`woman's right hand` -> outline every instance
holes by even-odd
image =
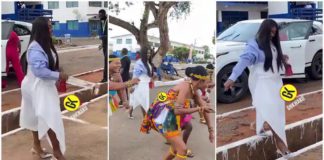
[[[62,72],[60,72],[59,75],[59,79],[62,80],[66,81],[68,79],[68,75],[66,73]]]
[[[228,79],[224,84],[224,90],[226,91],[231,88],[233,88],[233,87],[235,83],[233,80]]]
[[[139,78],[135,78],[131,80],[131,84],[134,85],[138,84],[140,80]]]

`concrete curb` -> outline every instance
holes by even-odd
[[[259,160],[266,159],[278,159],[275,146],[272,136],[272,133],[268,130],[263,136],[257,135],[235,142],[222,146],[216,149],[217,159],[220,160],[248,160],[255,159]],[[287,125],[286,128],[287,141],[290,151],[296,151],[316,143],[322,140],[322,114],[317,116],[316,116]]]

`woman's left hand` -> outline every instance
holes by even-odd
[[[289,56],[285,54],[284,53],[283,58],[284,62],[287,64],[288,64]]]

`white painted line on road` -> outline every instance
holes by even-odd
[[[74,76],[72,77],[76,77],[80,76],[91,73],[98,72],[104,69],[102,68],[98,68],[100,69],[97,69],[90,71],[80,73],[72,75]]]
[[[20,111],[21,106],[18,106],[18,107],[11,109],[1,112],[1,114],[2,116],[6,114],[7,114],[18,111],[19,109]]]
[[[68,117],[66,116],[62,116],[63,119],[70,120],[74,122],[81,123],[82,124],[93,125],[98,126],[98,125],[91,123],[88,122],[80,119]],[[109,130],[107,129],[109,128],[105,127],[100,126],[99,128],[105,130]]]
[[[236,113],[248,110],[254,109],[256,107],[252,106],[249,106],[251,107],[248,107],[241,109],[236,110],[228,112],[218,115],[216,115],[216,118],[222,118],[230,115]]]
[[[216,118],[222,118],[229,115],[243,111],[252,109],[256,108],[254,106],[250,106],[242,109],[235,110],[228,112],[226,112],[222,114],[216,115]],[[303,96],[304,96],[317,93],[320,92],[322,92],[322,89],[314,91],[304,93],[297,96],[296,98]]]
[[[82,119],[73,118],[62,115],[63,120],[64,119],[69,120],[83,124],[89,124],[91,123],[81,120]]]
[[[14,134],[24,129],[22,128],[17,128],[17,129],[10,131],[1,135],[2,137],[3,138],[10,135]]]
[[[254,141],[261,140],[264,138],[266,138],[268,136],[272,136],[272,132],[269,130],[262,134],[265,136],[256,135],[240,140],[229,144],[223,145],[225,146],[217,147],[216,149],[216,153],[222,152],[235,147],[241,146],[241,145],[249,143]],[[301,125],[307,123],[311,122],[318,119],[320,119],[324,116],[321,114],[310,118],[299,121],[285,126],[285,130],[289,130],[293,128]]]
[[[323,141],[318,142],[316,143],[301,149],[295,152],[291,152],[293,153],[289,154],[289,158],[295,157],[301,154],[306,152],[307,151],[311,150],[322,145],[323,145]],[[279,158],[275,160],[287,160],[283,157]]]
[[[4,91],[3,90],[2,95],[4,94],[13,92],[21,90],[19,89],[21,88],[17,88],[15,89],[10,90],[6,91]]]
[[[108,94],[103,94],[105,95],[102,95],[89,101],[90,102],[92,103],[100,100],[103,98],[109,97],[108,96]],[[108,104],[108,99],[107,102]]]
[[[86,87],[93,86],[96,84],[88,81],[87,81],[77,78],[73,77],[75,76],[70,76],[67,81],[68,85],[69,84],[83,88]]]
[[[89,49],[93,49],[97,48],[98,49],[98,45],[89,45],[89,46],[82,48],[67,49],[57,51],[59,55],[60,54],[67,53],[68,52],[72,52],[84,50]],[[98,54],[100,51],[100,53],[103,51],[99,50],[98,50]]]

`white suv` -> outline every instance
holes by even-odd
[[[289,61],[292,66],[293,76],[286,77],[282,74],[283,78],[304,78],[308,75],[314,79],[322,79],[322,23],[315,21],[291,19],[274,19],[280,26],[279,32],[283,54],[287,54],[289,57]],[[231,103],[239,100],[248,92],[248,79],[249,69],[247,68],[237,80],[235,84],[234,90],[224,91],[224,83],[230,75],[234,66],[238,61],[245,47],[247,41],[254,38],[263,20],[262,18],[257,20],[247,20],[238,22],[221,33],[217,38],[217,101],[224,103]]]
[[[32,24],[30,23],[20,21],[6,20],[2,20],[2,30],[1,49],[1,54],[2,64],[1,68],[2,72],[2,76],[6,76],[6,48],[7,42],[11,32],[12,31],[14,30],[17,34],[19,38],[21,45],[21,50],[20,57],[27,49],[28,43],[29,43],[32,26]]]

